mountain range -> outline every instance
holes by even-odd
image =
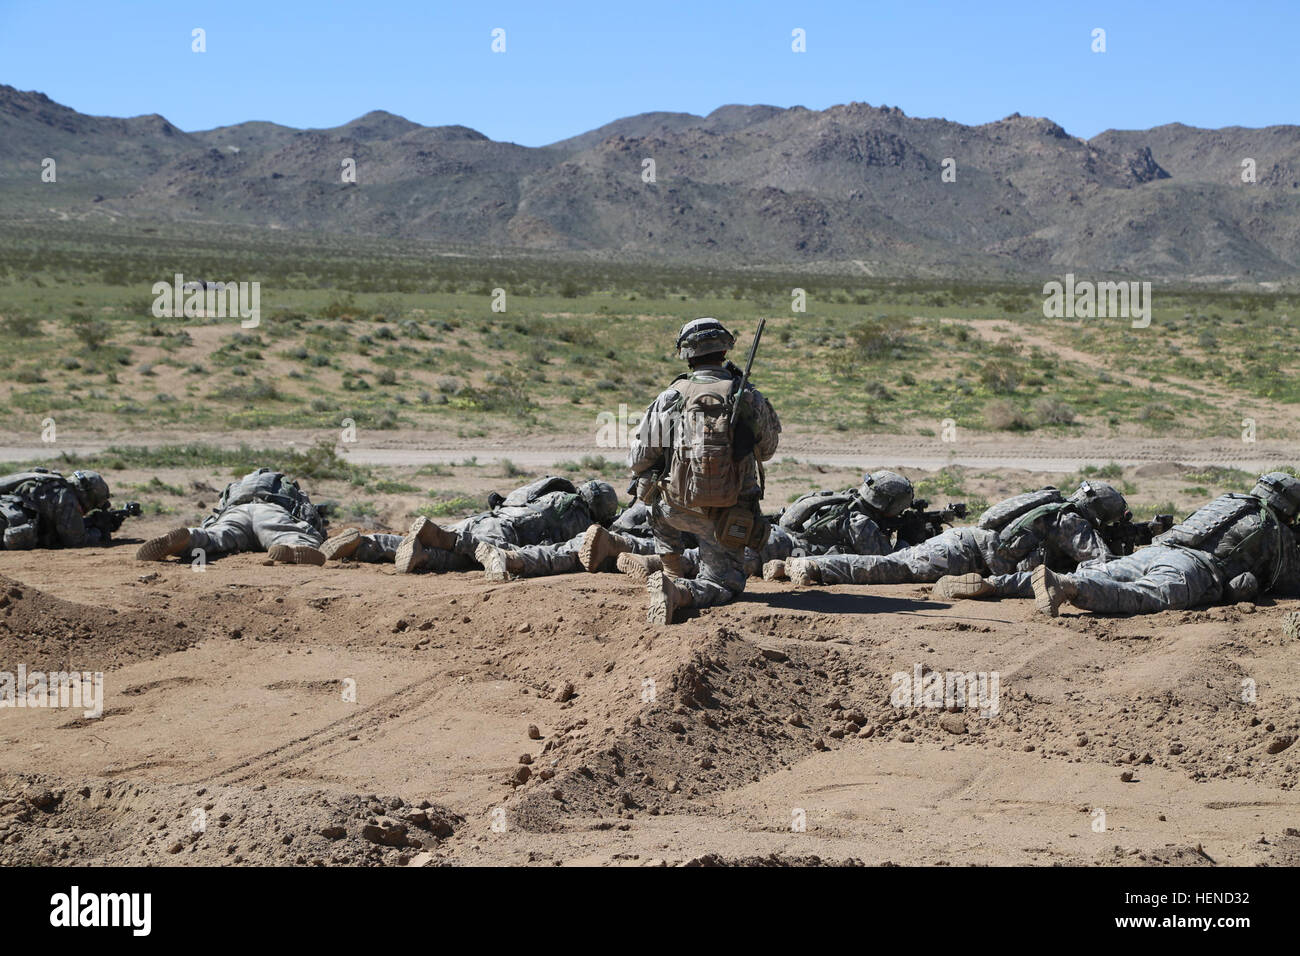
[[[590,256],[621,261],[664,260],[734,267],[788,266],[882,276],[935,275],[994,278],[1088,272],[1156,280],[1257,282],[1300,278],[1300,126],[1203,129],[1173,123],[1147,130],[1110,130],[1084,141],[1047,119],[1013,115],[981,126],[907,116],[897,108],[851,103],[822,110],[730,105],[704,116],[667,112],[637,114],[542,148],[495,141],[465,126],[426,127],[381,110],[329,129],[298,129],[259,120],[187,133],[157,114],[126,119],[84,115],[43,95],[0,85],[0,219],[105,217],[126,222],[223,223],[330,234],[418,239],[483,250]],[[42,160],[56,160],[57,182],[41,182]],[[343,161],[355,161],[356,183],[343,181]],[[1243,182],[1245,160],[1253,161],[1253,182]]]

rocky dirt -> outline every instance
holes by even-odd
[[[1284,620],[1300,603],[1281,601],[1119,620],[1069,612],[1056,621],[1035,617],[1031,601],[933,603],[925,586],[792,588],[755,581],[740,603],[702,612],[672,629],[644,625],[642,593],[617,574],[577,575],[488,585],[479,574],[397,576],[390,566],[267,567],[261,554],[231,555],[195,572],[188,564],[139,565],[130,539],[104,550],[0,554],[0,668],[104,670],[104,715],[94,719],[66,709],[0,709],[0,864],[52,863],[381,865],[564,864],[638,865],[995,864],[1245,865],[1299,862],[1300,642]],[[895,673],[998,672],[998,713],[982,716],[976,708],[893,705]],[[136,538],[166,530],[166,517],[131,523]]]

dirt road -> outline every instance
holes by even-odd
[[[784,435],[780,454],[814,465],[863,469],[885,467],[935,469],[954,464],[980,468],[1072,473],[1088,465],[1120,464],[1124,466],[1173,461],[1194,467],[1229,466],[1262,473],[1281,464],[1296,464],[1300,451],[1291,443],[1261,439],[1255,442],[1206,439],[1117,438],[1056,440],[1048,439],[965,438],[955,441],[886,435],[861,438],[803,438]],[[579,437],[523,438],[490,443],[405,432],[400,438],[364,432],[355,443],[338,443],[337,452],[361,464],[397,467],[455,463],[473,457],[484,463],[507,459],[523,469],[534,470],[591,455],[622,462],[627,447],[606,447]],[[100,440],[62,440],[54,444],[35,443],[22,436],[0,435],[0,462],[55,458],[62,454],[95,454],[112,445],[146,447],[195,441],[236,448],[242,441],[229,435],[175,435],[161,433]],[[269,432],[254,441],[243,440],[258,447],[309,447],[323,436],[318,433]]]

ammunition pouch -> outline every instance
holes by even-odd
[[[729,550],[738,550],[748,547],[759,551],[766,542],[770,533],[770,521],[761,513],[756,501],[743,501],[721,512],[715,522],[715,533],[719,544]]]

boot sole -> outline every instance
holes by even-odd
[[[671,625],[675,607],[669,595],[666,591],[667,579],[663,572],[655,572],[649,576],[646,585],[648,596],[646,619],[648,624],[652,626],[660,626]]]
[[[973,599],[983,597],[992,593],[993,589],[982,576],[977,573],[969,573],[964,575],[954,576],[947,576],[935,584],[931,594],[931,599],[946,600]]]
[[[402,574],[412,573],[423,557],[425,550],[417,533],[409,533],[399,545],[395,555],[395,564],[397,573]]]
[[[775,560],[765,563],[762,569],[762,578],[766,581],[777,581],[786,579],[785,562],[780,560]]]
[[[1052,585],[1050,577],[1050,572],[1045,565],[1041,565],[1032,572],[1031,580],[1034,593],[1036,610],[1055,618],[1059,615],[1059,601],[1053,600]]]
[[[146,561],[160,561],[167,557],[181,553],[188,548],[190,541],[190,531],[186,528],[177,528],[164,535],[146,542],[139,547],[136,553],[136,559]]]
[[[807,587],[821,582],[814,577],[810,565],[804,560],[795,560],[786,563],[786,572],[792,584],[799,587]]]
[[[626,553],[618,556],[616,563],[617,570],[639,585],[645,585],[653,572],[647,568],[642,556]]]
[[[331,538],[321,546],[320,551],[327,559],[344,560],[352,557],[358,549],[361,539],[361,535],[358,529],[349,529]]]
[[[600,525],[591,525],[585,534],[579,550],[579,561],[588,572],[595,572],[608,559],[623,554],[625,550],[617,538]]]

